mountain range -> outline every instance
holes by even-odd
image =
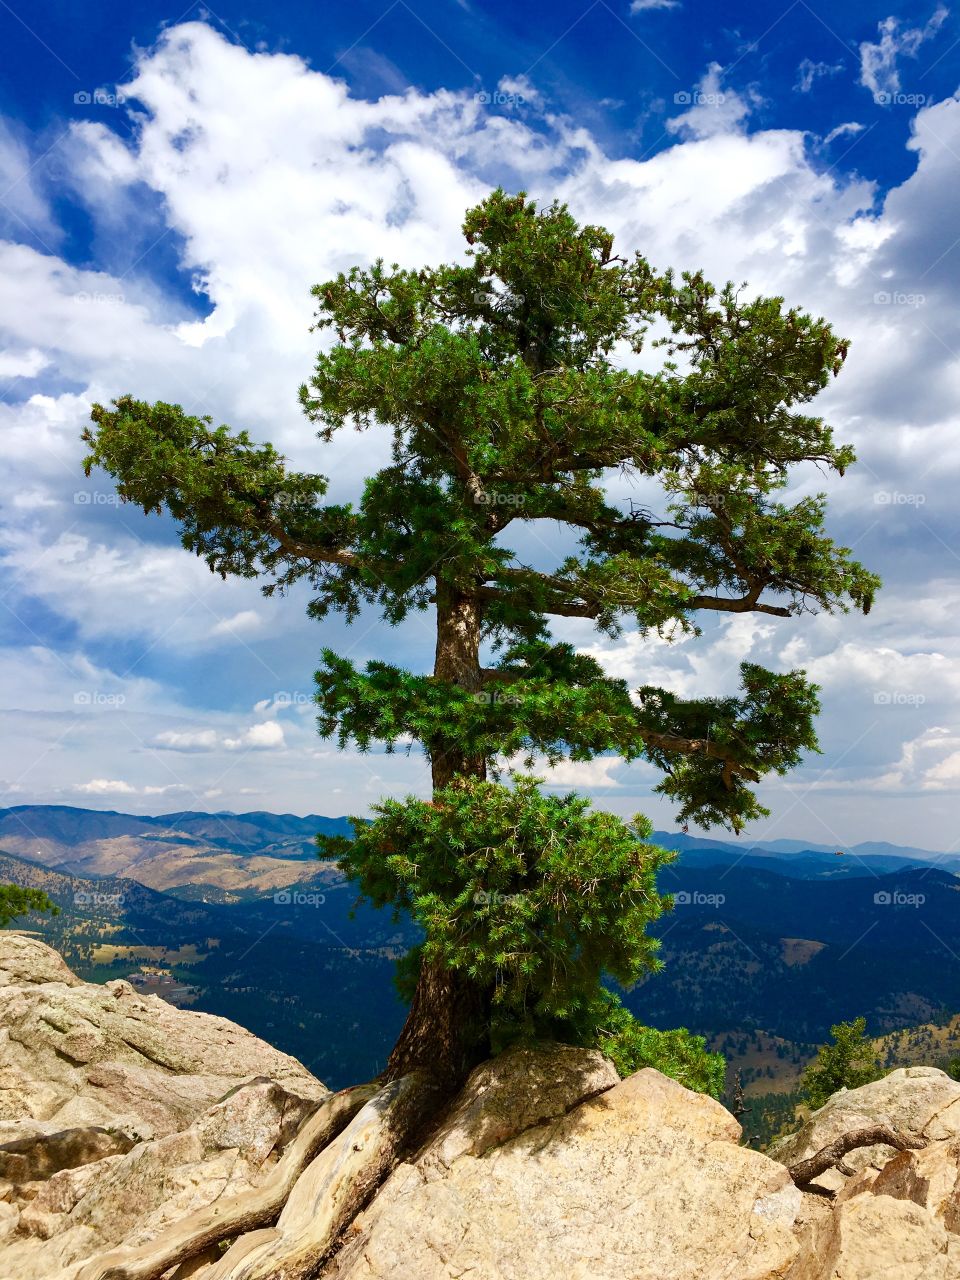
[[[59,806],[24,806],[0,811],[0,880],[44,888],[63,910],[59,917],[24,922],[58,947],[76,970],[88,979],[131,978],[167,996],[234,1019],[296,1056],[331,1084],[368,1077],[379,1070],[405,1015],[392,983],[395,961],[419,936],[410,921],[355,905],[355,893],[333,863],[317,860],[313,838],[317,832],[350,834],[345,817],[180,812],[148,817]],[[655,842],[677,850],[677,860],[661,872],[660,889],[674,895],[674,908],[655,925],[666,966],[623,996],[640,1019],[661,1027],[686,1025],[729,1053],[732,1064],[751,1063],[746,1081],[757,1088],[809,1055],[836,1021],[864,1014],[874,1035],[937,1021],[960,1009],[960,882],[956,855],[868,842],[842,852],[795,841],[797,848],[779,849],[657,831]]]

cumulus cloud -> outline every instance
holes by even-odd
[[[428,786],[422,755],[362,758],[318,749],[309,714],[274,719],[290,705],[276,690],[299,689],[307,712],[319,629],[303,620],[303,598],[263,601],[252,582],[218,580],[181,548],[169,523],[117,505],[107,476],[82,477],[79,435],[92,403],[129,390],[147,399],[168,399],[273,440],[297,466],[330,474],[332,501],[349,500],[389,450],[381,435],[346,433],[327,449],[302,422],[294,392],[315,358],[309,285],[378,254],[409,266],[460,258],[462,212],[497,182],[568,201],[577,217],[610,226],[624,251],[642,250],[656,266],[695,267],[827,315],[854,342],[846,368],[817,406],[860,451],[861,465],[840,483],[812,472],[798,476],[789,494],[829,490],[832,529],[889,579],[871,619],[736,620],[710,626],[698,642],[626,637],[613,644],[574,621],[558,629],[634,684],[663,682],[683,693],[729,693],[745,656],[783,668],[808,662],[824,686],[823,757],[797,776],[796,787],[812,787],[821,773],[850,788],[896,774],[905,745],[952,721],[958,652],[951,639],[952,596],[929,585],[932,562],[958,543],[951,513],[960,461],[960,334],[955,155],[960,149],[960,102],[952,98],[917,111],[910,143],[916,170],[887,194],[852,173],[825,172],[801,130],[750,129],[758,97],[711,66],[669,125],[672,144],[646,159],[611,158],[585,128],[550,113],[533,87],[514,77],[500,87],[529,98],[523,113],[478,102],[475,93],[401,91],[367,102],[290,54],[250,54],[199,22],[173,27],[139,56],[125,95],[136,112],[129,135],[102,123],[72,125],[62,151],[72,194],[86,206],[101,253],[81,270],[14,229],[0,247],[0,327],[11,353],[3,369],[34,393],[0,403],[0,456],[21,503],[0,534],[7,598],[36,655],[0,654],[0,673],[18,741],[1,765],[18,797],[66,794],[79,775],[98,783],[129,777],[130,804],[148,804],[147,787],[185,787],[198,805],[241,795],[246,751],[257,750],[257,784],[275,807],[317,811],[318,761],[324,787],[361,800]],[[150,257],[123,278],[110,256],[136,223],[145,191],[179,245],[180,265],[203,306],[193,311],[149,273]],[[863,73],[883,86],[943,21],[936,15],[922,28],[883,25]],[[605,760],[594,771],[609,806],[634,809],[649,777]],[[420,617],[390,636],[398,660],[423,667],[430,629]],[[26,185],[20,214],[58,246],[43,189]],[[348,641],[358,659],[382,654],[382,634],[368,618]],[[919,680],[931,699],[921,706],[875,705],[874,690],[912,690]],[[6,164],[21,174],[29,138],[7,131]],[[69,643],[29,635],[37,614],[53,617]],[[952,785],[945,753],[928,770],[935,798]],[[655,486],[615,489],[618,496],[659,503]],[[221,669],[236,687],[233,699],[209,691]],[[828,820],[859,822],[828,796]],[[910,838],[907,808],[886,829]],[[336,648],[344,633],[333,619],[322,636]],[[854,134],[853,122],[837,126],[823,143]],[[236,704],[269,718],[251,727]],[[178,776],[177,755],[190,755],[189,777]],[[812,64],[810,85],[834,69]],[[950,829],[934,806],[924,821]]]
[[[237,738],[224,738],[224,746],[229,750],[271,750],[282,748],[285,744],[283,727],[276,721],[266,721],[259,724],[253,725]]]
[[[752,92],[742,94],[723,86],[723,70],[719,63],[713,62],[693,93],[678,93],[675,97],[676,103],[690,103],[688,110],[666,121],[666,130],[683,138],[706,139],[737,132],[760,99]]]
[[[208,752],[224,749],[229,751],[250,750],[271,750],[282,748],[285,744],[283,727],[276,721],[265,721],[247,728],[236,736],[220,733],[212,729],[182,730],[166,730],[156,735],[150,745],[165,750],[190,753],[197,752]]]
[[[73,790],[78,794],[97,796],[114,794],[119,795],[131,795],[136,793],[136,788],[122,780],[111,780],[100,778],[93,779],[86,783],[74,785]]]
[[[613,756],[599,758],[590,762],[565,761],[541,770],[548,786],[586,790],[620,786],[620,780],[612,776],[615,771],[622,769],[624,762],[621,758]]]
[[[75,794],[93,797],[111,796],[132,797],[130,796],[157,797],[172,794],[189,794],[189,788],[182,784],[152,785],[136,786],[126,781],[97,778],[85,783],[73,785],[69,790]]]
[[[211,630],[211,634],[215,636],[233,635],[237,636],[255,631],[262,626],[262,618],[255,610],[241,610],[230,617],[218,621]]]

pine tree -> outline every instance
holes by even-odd
[[[52,902],[46,893],[38,889],[22,887],[14,884],[0,885],[0,928],[33,911],[48,913],[55,915],[59,914],[60,908]]]
[[[800,1080],[800,1093],[809,1106],[816,1109],[824,1105],[831,1095],[843,1088],[853,1089],[878,1079],[881,1073],[877,1064],[877,1053],[872,1041],[866,1034],[866,1020],[862,1017],[832,1026],[830,1032],[833,1042],[822,1045],[819,1049],[816,1059],[805,1068]]]
[[[869,609],[878,581],[825,533],[823,495],[786,502],[782,495],[793,467],[809,462],[843,473],[854,456],[806,406],[842,367],[848,348],[825,321],[730,286],[717,290],[698,273],[658,273],[642,258],[617,255],[606,229],[579,225],[562,204],[543,208],[498,190],[465,216],[466,262],[416,270],[375,262],[316,286],[317,328],[333,333],[299,399],[323,442],[348,426],[391,432],[392,461],[368,480],[357,504],[326,504],[327,479],[291,470],[277,450],[174,405],[123,398],[93,409],[86,468],[106,467],[124,499],[177,520],[184,545],[220,574],[263,579],[267,595],[307,581],[313,618],[375,607],[392,626],[414,611],[430,611],[436,626],[435,662],[429,675],[373,660],[362,668],[326,649],[317,675],[320,730],[345,746],[420,742],[431,764],[435,805],[385,806],[345,861],[368,897],[410,907],[428,932],[413,967],[411,1012],[388,1066],[393,1076],[418,1068],[461,1073],[489,1048],[499,996],[513,992],[512,1017],[530,1014],[604,1023],[601,970],[633,977],[656,962],[642,926],[663,908],[650,879],[663,856],[644,843],[649,826],[590,821],[580,802],[549,805],[535,786],[515,790],[526,807],[513,815],[534,834],[513,843],[519,903],[474,902],[480,854],[515,804],[491,789],[498,761],[512,757],[588,760],[609,752],[658,766],[680,821],[740,828],[765,812],[753,788],[766,774],[784,774],[816,747],[817,689],[802,674],[742,664],[739,692],[691,699],[648,684],[635,691],[549,632],[551,618],[588,619],[602,634],[695,635],[702,615],[754,613],[786,619],[812,610]],[[546,963],[536,932],[549,925],[551,892],[575,894],[558,947],[581,960],[573,1000],[550,990],[566,966]],[[659,481],[664,510],[624,509],[609,499],[603,480],[611,473]],[[652,324],[668,334],[657,373],[634,368]],[[566,549],[547,567],[522,532],[535,522]],[[543,852],[571,829],[597,874],[577,877],[578,846],[560,839],[563,855],[549,868]],[[457,849],[455,873],[445,864],[444,848]]]

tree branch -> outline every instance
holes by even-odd
[[[538,602],[538,606],[546,613],[557,616],[591,618],[595,618],[599,612],[598,608],[589,606],[585,604],[574,604],[562,602],[550,603]],[[478,599],[493,602],[510,602],[513,598],[513,592],[503,588],[497,588],[484,585],[476,588],[474,594]]]
[[[802,1189],[827,1170],[838,1166],[849,1152],[855,1149],[883,1144],[900,1151],[911,1149],[924,1149],[927,1144],[925,1139],[897,1133],[887,1126],[877,1125],[847,1132],[809,1158],[788,1166],[788,1171],[795,1184]]]
[[[758,782],[761,775],[755,770],[739,762],[735,750],[728,746],[705,739],[694,738],[689,739],[674,735],[645,730],[641,727],[639,731],[640,736],[646,744],[672,753],[690,755],[701,755],[724,762],[724,781],[728,788],[732,785],[732,774],[738,774],[752,782]]]
[[[592,604],[583,599],[569,598],[575,594],[574,584],[557,577],[524,568],[503,567],[497,570],[494,576],[500,579],[510,579],[516,582],[518,587],[542,588],[567,598],[541,604],[544,612],[560,616],[596,618],[604,606],[599,602]],[[689,609],[697,609],[735,613],[756,612],[781,617],[793,617],[790,608],[761,603],[759,599],[765,584],[756,584],[746,596],[734,598],[699,595],[685,602],[678,610],[678,614]],[[510,593],[506,588],[484,586],[477,589],[480,598],[498,601],[508,599]],[[631,610],[628,601],[619,601],[613,606],[624,612]]]
[[[285,533],[279,522],[272,520],[265,525],[266,530],[278,543],[282,549],[290,555],[320,563],[327,563],[355,568],[360,562],[355,553],[342,549],[326,549],[292,538]]]
[[[770,605],[758,602],[760,591],[758,590],[740,598],[731,598],[707,596],[703,595],[695,597],[686,604],[686,608],[735,613],[755,612],[780,617],[793,617],[792,611],[786,607]]]

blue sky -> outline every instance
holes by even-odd
[[[934,3],[716,6],[661,0],[535,5],[366,3],[305,6],[281,2],[169,11],[155,4],[0,4],[5,72],[0,93],[0,448],[9,477],[1,528],[0,691],[6,724],[0,772],[4,803],[56,802],[154,812],[181,808],[361,812],[379,795],[426,788],[421,758],[339,755],[314,735],[309,695],[319,644],[425,666],[431,638],[422,618],[387,633],[371,615],[352,628],[306,621],[303,596],[265,602],[251,583],[221,582],[179,548],[169,523],[116,507],[106,477],[82,478],[79,435],[92,403],[124,392],[175,401],[279,443],[295,463],[331,475],[334,495],[349,498],[383,452],[383,441],[349,435],[323,450],[299,415],[295,394],[314,356],[309,285],[378,253],[411,265],[459,256],[462,211],[497,183],[568,201],[577,216],[608,224],[625,250],[641,249],[657,266],[700,267],[824,314],[854,340],[847,367],[820,406],[862,461],[843,482],[799,473],[791,492],[830,491],[833,528],[888,584],[870,618],[736,619],[710,627],[701,642],[605,641],[574,621],[562,633],[637,684],[660,681],[687,693],[729,692],[744,657],[782,669],[803,664],[823,686],[822,755],[763,791],[773,816],[750,833],[844,843],[880,838],[952,849],[960,765],[957,523],[960,235],[960,19]],[[654,772],[607,759],[552,774],[623,814],[639,810],[670,826],[670,810],[650,794]],[[615,490],[655,505],[655,491]],[[531,530],[549,556],[553,532]]]

